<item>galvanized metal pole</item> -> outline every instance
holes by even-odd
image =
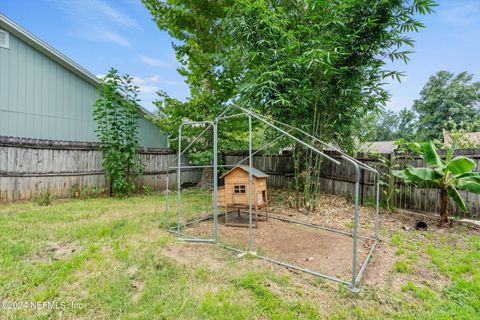
[[[213,175],[214,197],[214,237],[213,237],[215,241],[218,241],[218,184],[217,151],[217,127],[218,123],[219,122],[215,121],[213,127]]]
[[[166,212],[165,216],[166,222],[166,227],[168,230],[169,222],[169,171],[167,168],[166,186]]]
[[[357,249],[358,231],[359,209],[359,192],[360,168],[355,162],[351,162],[355,168],[355,189],[354,202],[355,206],[354,213],[354,220],[353,243],[353,250],[352,273],[351,291],[356,292],[359,290],[356,287],[356,280],[357,272],[356,274],[357,262]]]
[[[189,122],[183,122],[181,125],[181,126],[186,125],[205,124],[209,124],[202,132],[193,139],[190,143],[180,154],[181,155],[187,151],[191,146],[193,146],[196,141],[206,132],[207,132],[211,125],[212,127],[213,125],[214,124],[210,121],[191,121]],[[178,156],[177,154],[177,158],[174,159],[168,164],[167,168],[170,168],[171,164],[172,164],[177,161]]]
[[[274,123],[277,123],[284,126],[297,131],[303,134],[324,145],[329,148],[334,150],[342,155],[342,156],[347,157],[351,160],[355,162],[364,169],[368,170],[369,171],[378,173],[379,172],[375,169],[363,163],[341,151],[341,150],[319,139],[304,131],[300,129],[287,124],[281,122],[277,120],[268,118],[260,114],[253,112],[252,113],[254,116],[263,118]],[[245,109],[239,106],[235,106],[240,110],[245,110]]]
[[[375,231],[375,237],[378,242],[379,239],[379,221],[380,217],[379,213],[380,199],[380,177],[379,173],[377,173],[376,182],[376,212]]]
[[[176,236],[180,237],[181,211],[181,153],[181,148],[182,130],[182,123],[179,128],[178,141],[178,157],[177,162],[178,160],[177,167],[177,229],[178,235]]]
[[[297,138],[286,131],[274,125],[253,113],[249,114],[249,119],[252,116],[258,120],[262,122],[268,126],[276,130],[300,144],[313,151],[321,155],[337,165],[340,165],[340,162],[327,155],[321,151],[309,144]]]
[[[248,115],[249,129],[249,243],[248,245],[249,251],[253,251],[253,235],[252,214],[252,159],[253,161],[252,152],[252,120],[250,112]]]

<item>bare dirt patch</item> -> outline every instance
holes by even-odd
[[[353,256],[353,240],[351,236],[291,223],[271,218],[267,221],[260,220],[258,224],[259,228],[253,230],[254,248],[259,254],[284,262],[296,265],[314,271],[341,278],[347,280],[351,279]],[[319,225],[347,232],[353,232],[354,205],[343,198],[329,195],[321,195],[318,200],[318,209],[314,212],[306,213],[289,207],[282,203],[275,203],[269,207],[269,216],[274,217],[285,218]],[[220,222],[219,227],[219,238],[220,242],[242,250],[247,249],[249,238],[249,227],[238,227],[226,226]],[[375,207],[360,207],[360,213],[359,234],[373,236],[375,231]],[[212,238],[213,222],[209,220],[197,224],[190,225],[184,232],[202,238]],[[365,259],[374,241],[358,238],[358,245],[357,272]]]
[[[351,281],[353,240],[351,236],[277,220],[271,217],[284,218],[322,226],[351,233],[353,228],[354,204],[341,197],[329,195],[320,195],[317,210],[309,213],[296,210],[281,202],[275,203],[269,207],[270,220],[261,219],[258,223],[259,229],[253,229],[254,249],[258,254],[325,274]],[[459,229],[438,229],[434,220],[426,220],[429,226],[428,231],[416,231],[414,226],[418,217],[396,213],[391,213],[380,210],[380,240],[360,283],[365,295],[386,304],[387,309],[395,310],[398,302],[409,304],[415,303],[415,299],[404,293],[406,283],[412,282],[441,292],[452,280],[438,272],[432,264],[426,246],[440,244],[444,238],[454,242],[449,245],[462,246],[462,240],[453,236]],[[260,259],[233,258],[238,254],[219,249],[216,245],[177,242],[167,246],[162,253],[186,265],[196,266],[200,263],[220,275],[224,272],[241,274],[249,270],[268,269],[278,276],[289,274],[288,286],[283,286],[267,280],[265,285],[288,301],[297,299],[299,295],[317,303],[320,309],[326,312],[340,300],[345,298],[343,289],[336,284],[295,270],[282,267]],[[220,216],[219,227],[219,239],[221,243],[243,250],[248,248],[249,232],[248,227],[239,227],[225,226]],[[375,207],[359,207],[359,236],[375,237]],[[187,234],[203,238],[213,238],[213,222],[208,220],[190,225],[182,231]],[[358,238],[357,273],[373,244],[373,240]],[[216,277],[209,287],[221,286],[222,281],[229,277]],[[398,270],[398,262],[408,265],[406,271]],[[355,303],[369,305],[371,301],[359,299]],[[243,217],[241,222],[248,226],[248,220]],[[398,301],[397,294],[403,295],[403,301]],[[232,213],[231,221],[235,220],[236,213]]]
[[[47,241],[40,251],[37,251],[32,259],[33,263],[41,263],[46,262],[49,260],[60,260],[65,258],[81,250],[81,245],[77,242],[65,242]]]
[[[342,197],[333,195],[327,195],[321,194],[317,199],[317,207],[315,211],[308,213],[303,209],[297,210],[288,206],[281,202],[275,202],[268,208],[271,214],[311,223],[321,224],[323,226],[345,231],[353,232],[354,212],[354,204]],[[359,206],[359,233],[367,235],[374,235],[375,229],[375,215],[376,211],[374,206]],[[279,192],[280,195],[284,192]]]
[[[274,219],[259,223],[259,228],[253,230],[254,248],[262,255],[322,273],[347,279],[351,276],[353,245],[353,239],[348,236],[313,228],[281,221]],[[219,224],[219,240],[238,249],[246,249],[249,239],[249,229],[244,227],[232,227]],[[192,226],[187,229],[187,233],[201,237],[205,237],[212,233],[212,221],[207,221]],[[357,269],[367,255],[372,242],[359,239],[358,249]]]
[[[215,271],[225,267],[225,254],[227,253],[216,246],[210,244],[194,243],[187,243],[184,242],[180,243],[175,243],[169,244],[162,248],[159,248],[159,253],[179,263],[187,266],[193,268],[204,265]]]

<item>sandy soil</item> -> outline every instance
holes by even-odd
[[[291,264],[329,275],[343,278],[347,280],[351,276],[353,244],[353,238],[345,235],[281,221],[274,219],[270,219],[266,222],[259,222],[259,228],[253,230],[253,242],[254,248],[259,254]],[[227,226],[219,224],[219,242],[225,243],[236,248],[244,250],[248,247],[249,235],[249,228]],[[192,226],[187,229],[188,234],[203,237],[207,237],[212,234],[213,225],[211,220]],[[358,245],[358,251],[357,268],[363,262],[373,241],[359,240]]]
[[[349,236],[272,219],[258,222],[259,228],[253,229],[254,249],[258,254],[332,276],[338,277],[346,281],[351,281],[351,274],[353,239]],[[401,258],[395,255],[397,248],[390,243],[390,237],[395,233],[403,234],[413,241],[426,240],[424,233],[415,231],[413,227],[417,218],[400,214],[391,214],[381,210],[380,215],[380,241],[361,281],[361,286],[371,286],[381,291],[388,288],[398,292],[408,280],[433,281],[441,288],[449,281],[437,277],[437,274],[426,277],[424,270],[418,270],[413,274],[404,274],[395,272],[395,263]],[[269,215],[311,223],[352,233],[353,223],[353,204],[341,197],[329,195],[322,195],[319,200],[319,205],[317,211],[309,213],[298,211],[280,203],[270,205]],[[223,243],[244,250],[248,248],[249,231],[247,227],[224,226],[220,217],[219,230],[219,240]],[[216,255],[210,256],[215,250],[215,246],[184,243],[182,255],[186,260],[208,261],[208,265],[223,264],[222,259]],[[359,234],[372,237],[375,229],[375,207],[360,207]],[[184,231],[188,234],[211,239],[213,232],[212,220],[188,226]],[[357,271],[358,271],[374,241],[359,239],[358,248]],[[262,260],[256,260],[254,264],[262,264],[281,274],[286,269]],[[437,235],[454,231],[436,229],[435,220],[429,220],[429,228]],[[302,286],[311,286],[310,282],[302,282],[303,273],[289,269],[287,270],[300,276]],[[420,255],[417,262],[421,264],[428,258]],[[210,253],[206,254],[204,246],[207,246]]]
[[[319,209],[315,212],[306,214],[280,204],[274,204],[269,209],[270,220],[266,221],[262,218],[258,223],[259,228],[253,228],[253,240],[254,250],[260,254],[274,259],[328,275],[338,277],[347,281],[351,280],[353,255],[353,238],[347,235],[332,232],[278,220],[271,217],[278,217],[316,224],[348,232],[353,232],[353,204],[340,197],[328,196],[322,196],[319,201]],[[232,212],[229,216],[229,222],[244,222],[246,227],[225,226],[221,217],[219,227],[219,240],[223,243],[244,250],[248,248],[249,236],[249,230],[245,214],[242,214],[243,219],[233,221],[237,214]],[[360,212],[360,223],[359,234],[374,236],[375,207],[361,207]],[[203,238],[212,238],[213,222],[209,220],[203,222],[189,226],[185,231],[187,234]],[[364,261],[373,243],[371,240],[358,239],[357,271]]]

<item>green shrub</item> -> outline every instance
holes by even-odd
[[[42,206],[47,206],[51,205],[54,199],[54,196],[48,191],[44,191],[46,192],[42,192],[40,195],[36,200],[37,205]]]
[[[97,124],[96,132],[99,142],[102,155],[102,164],[111,195],[120,196],[125,196],[130,194],[136,190],[135,179],[140,175],[142,168],[142,164],[138,153],[139,145],[138,131],[139,123],[139,88],[133,84],[133,78],[128,75],[120,76],[117,70],[112,68],[104,78],[100,80],[98,88],[99,96],[94,106],[93,117]]]
[[[82,197],[87,197],[90,193],[90,188],[88,186],[84,186],[81,190],[80,195]]]
[[[476,160],[461,156],[453,157],[456,145],[455,139],[447,152],[444,161],[438,154],[435,146],[432,141],[426,142],[422,144],[418,144],[418,149],[423,148],[423,152],[421,155],[429,167],[408,167],[403,170],[393,170],[392,174],[401,179],[406,183],[414,185],[420,189],[429,189],[434,188],[440,191],[440,215],[439,226],[444,226],[449,222],[448,215],[448,204],[450,198],[457,204],[462,211],[468,213],[468,208],[460,192],[458,191],[465,191],[480,195],[480,173],[475,171],[476,167]]]
[[[80,196],[80,187],[78,183],[74,183],[76,184],[71,185],[69,189],[70,196],[73,198],[76,198]]]
[[[107,189],[99,186],[93,186],[90,190],[90,194],[94,196],[100,196],[105,193],[106,193]]]
[[[144,196],[145,195],[151,195],[153,192],[153,187],[150,185],[146,184],[142,186]]]

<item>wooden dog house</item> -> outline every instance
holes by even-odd
[[[234,226],[246,226],[245,224],[241,224],[229,222],[228,214],[230,209],[236,209],[239,217],[240,217],[240,209],[249,209],[249,166],[243,165],[238,165],[221,176],[220,179],[224,179],[224,186],[218,188],[218,206],[225,208],[225,225]],[[252,209],[254,209],[255,215],[255,227],[258,228],[258,209],[264,208],[265,213],[265,221],[268,220],[267,206],[268,202],[267,191],[267,181],[268,175],[261,171],[252,167],[251,173],[252,175]]]

